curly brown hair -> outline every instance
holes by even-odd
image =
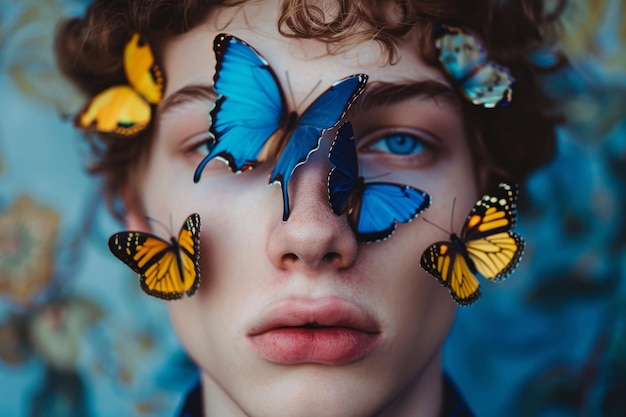
[[[373,0],[337,0],[333,7],[318,7],[315,0],[282,0],[278,28],[283,37],[314,38],[326,43],[330,53],[338,53],[361,41],[374,39],[383,46],[390,64],[396,60],[395,41],[414,27],[418,30],[418,49],[427,65],[439,66],[438,55],[433,37],[436,25],[442,24],[457,27],[478,37],[494,61],[509,68],[516,81],[513,102],[505,108],[485,109],[464,101],[464,115],[472,138],[475,161],[489,168],[493,182],[502,179],[522,183],[530,173],[550,160],[555,152],[555,126],[559,121],[554,104],[542,93],[539,76],[541,72],[529,58],[529,53],[553,40],[554,24],[566,0],[556,1],[557,6],[547,11],[544,0],[497,1],[493,0],[397,0],[393,3]],[[158,62],[161,40],[189,31],[204,21],[216,7],[237,5],[246,1],[212,0],[94,0],[82,18],[75,18],[62,22],[56,36],[56,55],[60,70],[90,98],[106,88],[125,82],[122,55],[124,46],[133,32],[137,32],[152,45]],[[105,197],[110,204],[128,184],[134,166],[149,153],[153,130],[151,126],[132,140],[120,140],[112,134],[99,133],[89,136],[95,157],[90,168],[91,173],[103,175],[105,179]]]

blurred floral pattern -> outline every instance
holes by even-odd
[[[53,35],[59,19],[81,12],[87,2],[76,0],[9,0],[0,2],[0,389],[0,416],[79,417],[120,415],[129,416],[171,416],[178,405],[181,395],[197,378],[197,374],[181,349],[169,325],[165,304],[141,296],[136,276],[110,257],[107,246],[108,235],[120,227],[109,215],[102,201],[99,183],[84,172],[85,151],[68,118],[83,104],[82,99],[57,71],[53,55]]]
[[[42,291],[50,279],[54,268],[54,249],[59,220],[58,214],[52,209],[39,206],[27,196],[23,195],[18,197],[11,208],[5,212],[0,214],[0,292],[20,303],[25,303],[29,301],[37,290]]]
[[[108,253],[106,238],[120,227],[109,215],[101,199],[98,181],[84,174],[84,149],[68,118],[83,103],[75,90],[62,80],[54,65],[52,46],[54,28],[60,18],[81,12],[87,2],[79,0],[6,0],[0,3],[0,389],[0,416],[172,416],[183,393],[198,377],[170,329],[164,303],[142,296],[135,276]],[[483,285],[484,295],[476,305],[461,309],[445,350],[445,366],[479,416],[562,416],[617,417],[626,415],[626,246],[626,5],[623,0],[570,0],[562,20],[563,44],[572,66],[545,80],[546,91],[563,102],[568,122],[560,129],[558,158],[532,178],[520,200],[519,232],[527,238],[528,247],[520,268],[510,279],[498,285]]]

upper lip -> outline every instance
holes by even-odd
[[[247,335],[256,336],[275,329],[290,327],[316,326],[349,328],[368,333],[380,333],[380,327],[375,318],[363,308],[354,303],[338,297],[325,297],[317,299],[301,298],[288,298],[272,304],[265,310],[259,319],[252,325]]]

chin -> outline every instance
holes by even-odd
[[[377,410],[383,407],[378,402],[383,403],[380,387],[373,386],[368,388],[356,386],[354,380],[345,380],[341,378],[335,379],[313,380],[305,384],[292,382],[286,387],[282,387],[274,390],[255,405],[250,405],[251,416],[258,417],[338,417],[359,417],[374,416],[378,414]],[[261,415],[256,412],[264,410]]]
[[[304,364],[296,366],[281,366],[272,373],[262,372],[251,372],[247,375],[262,375],[259,380],[254,380],[252,376],[244,381],[240,379],[222,387],[227,392],[221,392],[232,399],[235,406],[241,409],[244,415],[256,417],[358,417],[377,416],[391,398],[395,397],[392,387],[385,386],[380,377],[374,374],[363,375],[360,369],[355,369],[351,366],[338,367],[315,364]]]

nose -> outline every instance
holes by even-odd
[[[359,248],[355,236],[344,217],[335,216],[328,201],[327,180],[330,164],[328,160],[328,150],[326,146],[313,153],[305,164],[298,167],[291,178],[289,189],[291,215],[287,221],[280,222],[270,235],[268,241],[267,253],[273,265],[282,270],[309,272],[330,269],[340,269],[348,267],[354,263]]]

